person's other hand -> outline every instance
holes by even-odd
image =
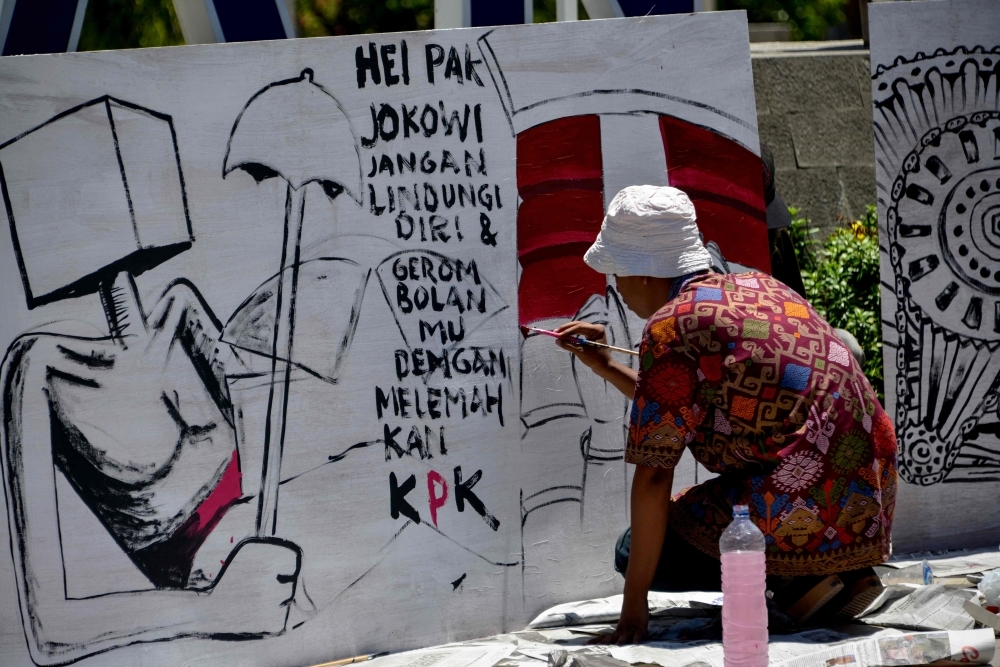
[[[587,643],[592,644],[621,645],[640,642],[647,635],[649,614],[646,598],[640,597],[636,602],[632,602],[626,598],[623,602],[622,612],[615,631],[610,634],[596,637]]]
[[[583,345],[568,338],[555,340],[557,346],[574,354],[580,361],[591,369],[595,369],[608,366],[613,360],[608,349]],[[607,344],[606,331],[604,326],[580,321],[573,321],[560,325],[554,332],[567,337],[581,337],[596,342]]]
[[[289,608],[294,595],[300,568],[301,553],[294,545],[275,540],[257,540],[251,539],[237,545],[215,584],[208,593],[212,616],[218,624],[217,634],[250,635],[275,635],[284,631]]]

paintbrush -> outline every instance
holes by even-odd
[[[389,654],[386,652],[374,654],[357,656],[352,658],[347,658],[335,661],[322,663],[317,665],[313,665],[312,667],[339,667],[367,661],[380,657],[388,655]]]
[[[520,326],[522,333],[527,338],[528,332],[532,332],[576,343],[581,345],[602,348],[634,356],[639,356],[638,352],[628,349],[614,346],[590,340],[582,336],[565,335],[549,330],[534,327]]]

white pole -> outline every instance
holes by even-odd
[[[209,11],[206,6],[206,0],[173,0],[174,6],[185,42],[187,45],[214,43],[218,41],[210,18]]]
[[[13,13],[16,0],[0,0],[0,53],[2,53],[5,44]]]
[[[578,11],[577,0],[556,0],[556,5],[557,21],[578,21]]]
[[[624,13],[620,6],[618,0],[581,0],[590,19],[617,18],[624,17]]]
[[[88,0],[78,0],[69,38],[66,51],[69,52],[76,52],[78,47],[81,32]]]
[[[434,7],[434,28],[439,29],[471,27],[471,4],[470,0],[435,0]]]

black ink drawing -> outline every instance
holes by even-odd
[[[26,637],[36,663],[63,662],[126,644],[185,636],[258,637],[282,631],[298,578],[300,551],[296,545],[274,538],[285,410],[292,365],[334,384],[349,350],[370,271],[347,259],[326,257],[300,262],[299,244],[307,183],[316,182],[331,199],[343,192],[360,196],[360,163],[353,133],[341,106],[304,71],[299,77],[269,85],[252,98],[233,125],[222,176],[241,168],[258,181],[280,175],[288,183],[281,271],[252,294],[224,327],[189,281],[175,280],[148,315],[143,310],[133,278],[194,243],[172,118],[107,96],[73,108],[0,146],[0,182],[29,308],[97,292],[105,308],[109,336],[86,337],[34,332],[21,337],[10,348],[3,365],[4,474]],[[72,629],[59,627],[59,600],[77,604],[82,616],[98,619],[52,582],[66,582],[64,556],[40,553],[50,530],[60,531],[56,488],[24,483],[47,465],[53,465],[151,584],[151,589],[119,593],[143,607],[117,631],[113,622],[88,630],[75,614]],[[265,454],[254,534],[233,545],[215,577],[193,568],[195,556],[224,516],[253,501],[257,487],[243,483],[228,379],[249,373],[239,353],[268,358],[271,366]],[[191,630],[182,622],[153,617],[149,597],[159,590],[190,591],[193,600],[213,600],[223,618],[225,598],[235,607],[240,590],[226,584],[247,578],[261,581],[265,610],[256,621]],[[291,360],[298,281],[331,279],[341,286],[356,285],[346,309],[328,309],[329,304],[305,304],[311,336],[334,341],[335,351],[315,344]],[[66,185],[82,192],[83,205],[66,210]],[[50,207],[37,195],[50,187]],[[287,104],[298,113],[288,118]],[[36,424],[40,412],[50,417]]]
[[[875,136],[879,202],[884,211],[883,270],[889,265],[895,284],[883,283],[887,362],[896,364],[896,425],[900,442],[899,471],[904,480],[919,485],[1000,480],[1000,424],[997,413],[1000,378],[1000,148],[1000,103],[996,94],[1000,78],[1000,47],[976,47],[896,59],[890,67],[880,66],[873,77]]]
[[[300,268],[300,246],[307,183],[317,182],[330,199],[345,191],[361,204],[361,160],[355,135],[345,112],[335,97],[313,80],[313,71],[305,68],[298,77],[270,84],[255,94],[240,113],[233,126],[223,167],[223,179],[235,169],[246,171],[258,182],[279,176],[287,182],[284,231],[279,274],[274,292],[275,317],[271,329],[271,387],[265,427],[264,460],[256,528],[258,536],[275,535],[281,462],[284,443],[292,363],[297,288]],[[354,335],[351,327],[344,340],[346,349]],[[286,279],[284,268],[290,260],[291,266]]]
[[[66,333],[69,323],[23,334],[9,348],[2,362],[0,452],[22,621],[30,653],[36,664],[60,664],[129,644],[185,637],[252,638],[283,632],[302,557],[297,546],[281,539],[231,538],[214,578],[192,568],[196,553],[204,547],[218,524],[253,499],[242,495],[240,464],[225,364],[240,366],[237,356],[220,341],[221,323],[189,280],[175,279],[148,313],[142,308],[134,277],[193,246],[183,175],[171,116],[106,96],[68,110],[0,146],[0,185],[29,308],[98,293],[108,322],[106,335]],[[62,505],[74,499],[59,496],[58,488],[69,488],[92,513],[149,584],[81,597],[69,591],[66,563],[76,555],[63,549]],[[262,596],[249,614],[232,614],[246,594]],[[101,574],[114,580],[113,568]]]

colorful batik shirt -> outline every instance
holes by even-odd
[[[832,574],[884,562],[890,554],[890,532],[896,488],[896,443],[893,426],[855,359],[833,330],[797,293],[765,274],[749,273],[736,275],[701,275],[692,280],[647,322],[640,348],[640,365],[629,430],[626,460],[634,464],[670,468],[676,465],[686,447],[716,477],[674,496],[669,516],[671,527],[698,548],[717,557],[719,538],[732,519],[732,505],[745,503],[766,539],[767,571],[774,575]]]

